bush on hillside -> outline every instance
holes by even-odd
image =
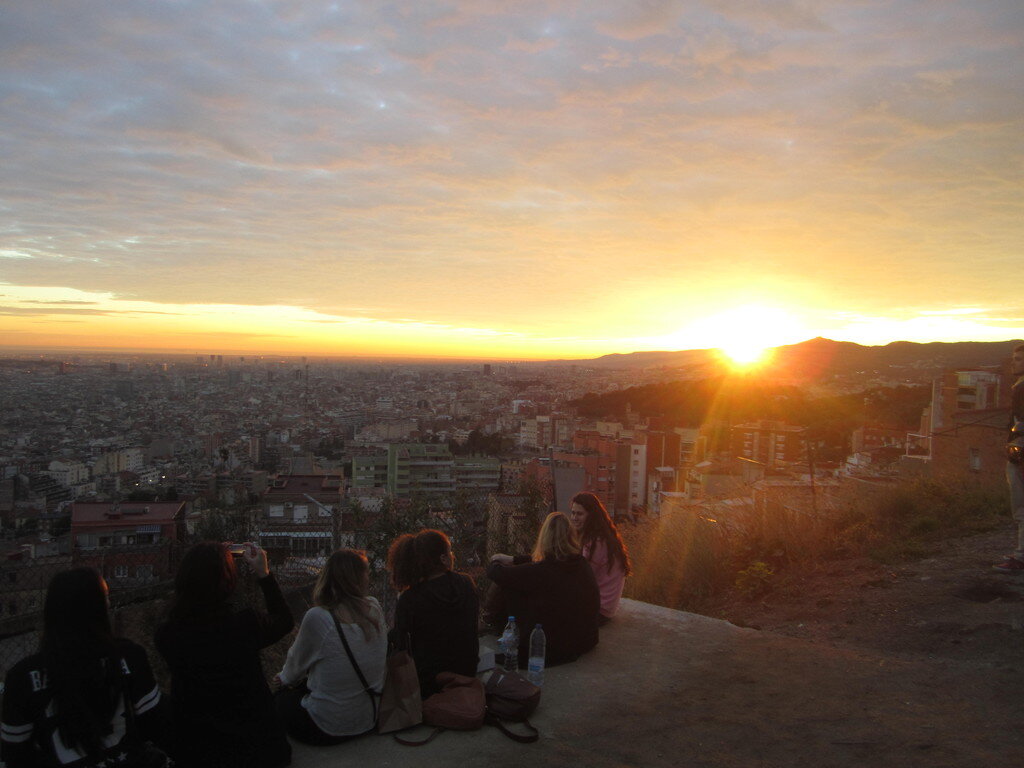
[[[991,529],[1009,514],[1006,489],[986,488],[969,480],[954,478],[914,478],[872,493],[861,493],[817,514],[776,504],[737,514],[727,521],[718,521],[694,512],[681,511],[623,531],[633,558],[635,573],[626,586],[626,596],[674,608],[697,609],[705,599],[734,588],[751,598],[764,595],[787,569],[816,566],[841,557],[869,556],[884,563],[932,554],[943,540]]]

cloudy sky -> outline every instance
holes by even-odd
[[[818,335],[875,344],[897,340],[1007,339],[1024,336],[1024,291],[1014,284],[1024,265],[1024,8],[1020,0],[588,0],[577,2],[291,2],[224,0],[5,0],[0,15],[0,345],[78,345],[354,354],[451,354],[502,357],[580,356],[645,349],[719,346],[740,334],[770,344]]]

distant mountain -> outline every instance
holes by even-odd
[[[942,342],[920,343],[900,341],[881,346],[867,346],[818,337],[796,344],[776,347],[771,361],[766,367],[771,373],[809,379],[830,375],[895,372],[896,369],[913,370],[922,375],[932,375],[949,369],[1001,365],[1009,358],[1014,342]],[[718,354],[713,350],[686,350],[682,351],[650,351],[625,354],[611,354],[588,360],[557,360],[548,363],[605,369],[686,368],[708,367],[713,370],[719,366]]]
[[[798,344],[776,348],[772,367],[794,373],[803,370],[807,373],[832,374],[878,373],[916,371],[926,375],[932,375],[951,369],[1002,365],[1010,356],[1014,342],[942,342],[920,343],[899,341],[882,346],[865,346],[847,342],[838,342],[820,337]]]
[[[617,369],[637,369],[657,367],[680,367],[709,364],[717,358],[713,350],[698,349],[699,350],[668,351],[647,351],[628,353],[612,353],[593,359],[577,360],[565,359],[546,361],[545,364],[575,365],[590,368]]]

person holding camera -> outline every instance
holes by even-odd
[[[235,549],[255,576],[266,605],[266,614],[247,607],[237,611],[230,600],[237,584],[237,571],[231,545],[218,542],[203,542],[192,547],[183,557],[175,579],[175,591],[166,621],[156,632],[156,646],[170,668],[172,708],[175,724],[174,757],[181,768],[216,767],[282,768],[291,762],[291,747],[275,711],[273,698],[262,669],[259,651],[284,637],[295,624],[279,587],[269,569],[266,552],[251,542]]]

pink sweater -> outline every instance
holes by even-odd
[[[602,539],[584,546],[582,552],[583,557],[588,561],[593,571],[599,589],[601,605],[600,610],[601,615],[609,618],[615,615],[618,607],[624,585],[625,573],[620,563],[616,561],[609,572],[608,563],[609,555],[606,543]]]

